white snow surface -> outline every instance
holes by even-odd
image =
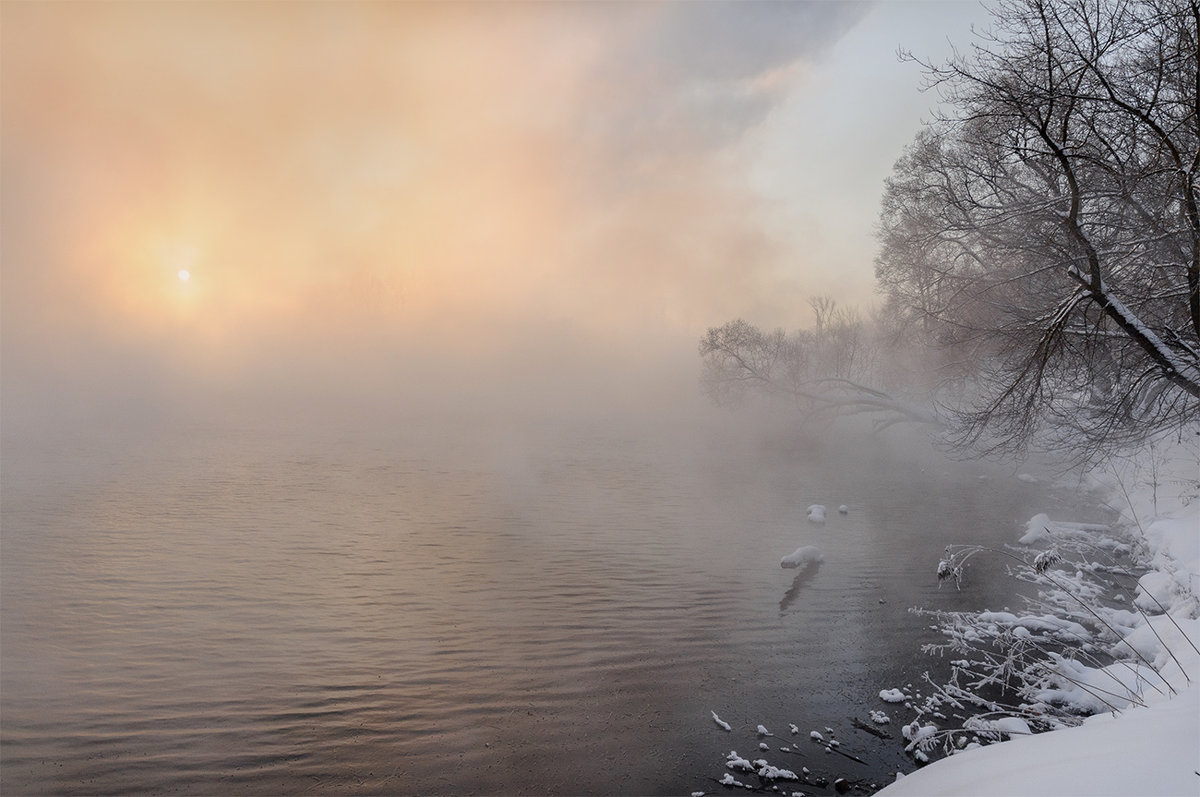
[[[798,568],[805,567],[822,562],[824,557],[821,551],[815,546],[808,545],[806,546],[801,546],[791,553],[781,558],[780,565],[783,568]]]
[[[1153,606],[1148,596],[1153,594],[1172,616],[1151,616],[1149,624],[1139,617],[1121,644],[1135,648],[1158,668],[1174,690],[1138,689],[1146,707],[1132,705],[1119,713],[1097,713],[1079,726],[1026,737],[1017,722],[997,722],[987,730],[1012,737],[1007,742],[968,749],[903,777],[879,792],[886,797],[970,795],[977,797],[1022,795],[1062,797],[1152,795],[1164,797],[1200,795],[1200,656],[1183,636],[1200,645],[1200,606],[1196,605],[1200,582],[1200,506],[1194,504],[1174,516],[1157,519],[1145,528],[1145,541],[1153,555],[1154,568],[1139,584],[1139,598]],[[1072,677],[1085,685],[1111,681],[1120,668],[1131,681],[1134,668],[1113,666],[1109,674],[1072,661]],[[1030,522],[1023,544],[1038,541],[1048,519],[1041,515]],[[1046,619],[1009,617],[997,612],[993,620],[999,624]],[[906,738],[925,729],[906,726]]]
[[[977,797],[1025,795],[1029,797],[1107,797],[1139,795],[1170,797],[1200,794],[1200,743],[1200,690],[1193,686],[1177,697],[1146,708],[1129,709],[1117,717],[1096,715],[1080,726],[977,748],[942,760],[900,779],[878,793],[890,797],[917,795],[924,797],[971,795]]]

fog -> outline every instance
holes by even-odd
[[[868,447],[800,436],[793,406],[737,415],[711,405],[701,386],[700,336],[737,317],[765,328],[810,326],[813,295],[866,309],[873,301],[874,228],[883,179],[932,106],[916,68],[896,62],[897,46],[938,57],[981,11],[964,3],[5,3],[0,28],[0,411],[3,480],[2,791],[277,793],[686,793],[713,780],[731,744],[709,719],[714,709],[746,728],[824,727],[849,715],[845,697],[913,678],[900,670],[929,628],[903,607],[939,598],[926,555],[964,527],[996,539],[1026,510],[1029,484],[980,482],[975,467],[946,472],[916,431],[894,430]],[[803,545],[820,547],[826,563],[798,578],[779,559]],[[872,778],[896,771],[902,749],[874,745]],[[818,526],[804,516],[813,503],[849,507]]]
[[[917,92],[919,71],[895,61],[897,45],[936,55],[980,13],[973,3],[332,4],[104,3],[9,4],[3,10],[2,262],[4,431],[201,417],[213,421],[431,412],[679,411],[697,406],[695,341],[705,328],[738,316],[788,328],[807,323],[806,298],[822,292],[852,305],[872,302],[872,230],[882,178],[933,102]]]

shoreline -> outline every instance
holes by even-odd
[[[1108,668],[1080,667],[1077,676],[1097,692],[1099,678],[1114,679],[1113,671],[1124,668],[1123,681],[1130,692],[1126,705],[1088,715],[1081,724],[980,746],[972,745],[904,775],[878,792],[888,797],[954,795],[1075,795],[1194,795],[1200,791],[1200,654],[1200,601],[1200,500],[1185,493],[1168,502],[1160,492],[1165,483],[1194,485],[1195,477],[1187,469],[1195,463],[1195,453],[1176,451],[1175,470],[1160,471],[1163,461],[1148,464],[1146,454],[1126,461],[1125,474],[1114,471],[1107,486],[1114,500],[1128,504],[1121,512],[1123,528],[1145,545],[1139,557],[1149,567],[1138,579],[1133,595],[1124,596],[1136,611],[1125,614],[1138,620],[1122,627],[1122,641],[1110,645],[1109,652],[1126,654]],[[1138,481],[1133,475],[1154,465],[1153,481]],[[1028,533],[1021,543],[1048,543]],[[1167,688],[1153,685],[1161,680]]]

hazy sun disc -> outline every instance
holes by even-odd
[[[182,281],[188,281],[190,278],[190,272],[187,270],[180,270],[178,273],[178,278]]]

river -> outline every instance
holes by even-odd
[[[801,755],[771,752],[773,764],[880,782],[907,763],[897,742],[876,740],[848,724],[879,707],[878,690],[913,682],[934,662],[918,652],[934,634],[909,606],[980,608],[980,595],[1007,595],[1000,567],[981,563],[964,592],[938,588],[933,569],[946,542],[1010,542],[1024,519],[1069,501],[1002,469],[942,460],[918,446],[833,436],[818,441],[745,423],[592,419],[530,423],[469,422],[260,429],[170,427],[151,434],[58,435],[5,440],[0,595],[0,790],[7,794],[202,793],[679,794],[712,789],[729,749],[757,758],[757,723],[779,734],[767,746],[791,745],[790,722],[806,732],[831,726],[863,766],[804,742]],[[814,573],[783,570],[778,559],[805,543],[820,547],[826,560]],[[805,520],[813,502],[830,507],[825,525]],[[715,726],[711,710],[733,725],[731,734]]]

